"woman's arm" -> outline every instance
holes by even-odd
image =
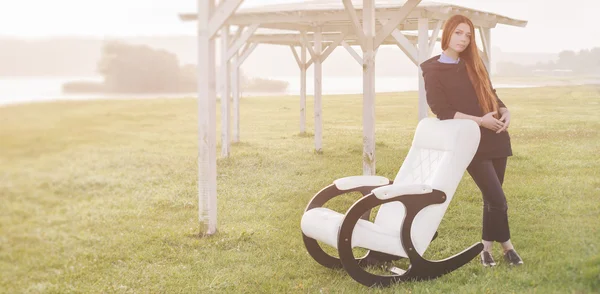
[[[458,111],[448,102],[445,92],[444,92],[441,84],[437,78],[431,74],[426,74],[424,78],[426,93],[426,97],[428,104],[432,111],[440,120],[451,119],[469,119],[475,121],[478,125],[492,130],[497,131],[505,125],[503,123],[493,117],[496,112],[491,112],[481,117],[465,114]]]
[[[500,107],[499,110],[501,117],[499,120],[500,121],[503,123],[503,127],[501,129],[497,130],[497,133],[499,133],[503,131],[506,131],[510,124],[511,119],[511,115],[509,110],[505,107]]]
[[[490,81],[490,86],[497,100],[498,104],[498,111],[501,117],[500,117],[499,121],[503,123],[503,124],[502,128],[496,131],[496,133],[499,133],[506,130],[508,127],[510,123],[511,116],[510,112],[506,106],[503,102],[498,96]]]
[[[424,74],[424,83],[426,94],[426,99],[429,106],[432,111],[438,118],[438,119],[443,120],[455,118],[457,111],[448,101],[445,93],[441,84],[438,79],[434,74],[430,73]]]
[[[479,125],[499,133],[504,127],[506,125],[492,116],[497,112],[492,112],[488,113],[481,117],[469,115],[460,112],[456,112],[454,118],[459,119],[469,119],[475,121]]]

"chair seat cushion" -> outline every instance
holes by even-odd
[[[353,231],[352,240],[352,247],[359,247],[386,253],[397,256],[408,257],[402,247],[400,239],[400,227],[395,231],[384,228],[369,221],[359,219]],[[327,208],[319,207],[310,210],[304,213],[301,222],[301,229],[305,235],[316,240],[337,248],[338,233],[345,215]]]

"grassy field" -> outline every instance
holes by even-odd
[[[400,284],[388,289],[366,289],[340,270],[330,270],[315,263],[305,251],[298,224],[306,204],[316,192],[336,178],[362,174],[361,96],[324,96],[324,154],[314,153],[312,98],[307,99],[308,135],[299,134],[298,97],[245,98],[241,105],[241,143],[234,144],[230,158],[218,158],[218,235],[199,238],[197,183],[197,105],[194,99],[62,102],[0,107],[0,293],[212,293],[389,293],[600,293],[600,86],[499,89],[499,94],[512,111],[513,119],[510,131],[515,155],[509,159],[505,184],[513,242],[526,264],[520,268],[510,268],[501,260],[499,244],[493,253],[500,265],[493,269],[483,268],[477,259],[454,272],[433,281]],[[393,178],[408,150],[417,121],[416,92],[377,95],[376,115],[377,174]],[[466,173],[439,229],[440,234],[424,255],[433,260],[449,257],[480,240],[482,198],[471,178]],[[329,206],[342,211],[357,198],[349,194]]]

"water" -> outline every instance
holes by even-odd
[[[169,93],[161,94],[68,94],[62,92],[62,84],[69,82],[76,81],[99,82],[103,81],[103,77],[20,77],[14,78],[0,77],[0,105],[40,102],[62,100],[83,100],[106,99],[141,99],[171,97],[189,97],[195,95],[194,93],[182,94],[170,94]]]
[[[102,77],[22,77],[14,78],[0,77],[0,105],[63,100],[121,99],[177,98],[184,97],[195,97],[196,93],[179,93],[171,94],[167,93],[155,94],[68,94],[62,93],[62,85],[67,82],[74,81],[102,82]],[[326,76],[322,78],[323,94],[355,94],[362,93],[362,77],[330,77]],[[401,77],[376,77],[376,92],[384,92],[418,91],[418,77]],[[289,81],[289,87],[285,93],[248,93],[242,92],[242,96],[275,95],[299,95],[300,89],[300,76],[276,76],[268,78]],[[307,80],[307,94],[311,96],[314,92],[314,78],[309,76]],[[495,84],[496,88],[511,87],[533,87],[533,85]]]

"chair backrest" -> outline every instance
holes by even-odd
[[[412,226],[412,241],[418,253],[423,254],[431,241],[462,178],[466,169],[472,160],[477,150],[480,139],[480,129],[474,121],[463,119],[440,120],[436,118],[425,118],[420,121],[417,127],[411,147],[394,181],[394,185],[399,184],[428,184],[434,189],[441,190],[446,194],[447,200],[442,204],[436,204],[426,207],[416,216]],[[399,202],[391,202],[381,206],[375,219],[376,224],[391,230],[399,231],[405,215],[405,207]]]

